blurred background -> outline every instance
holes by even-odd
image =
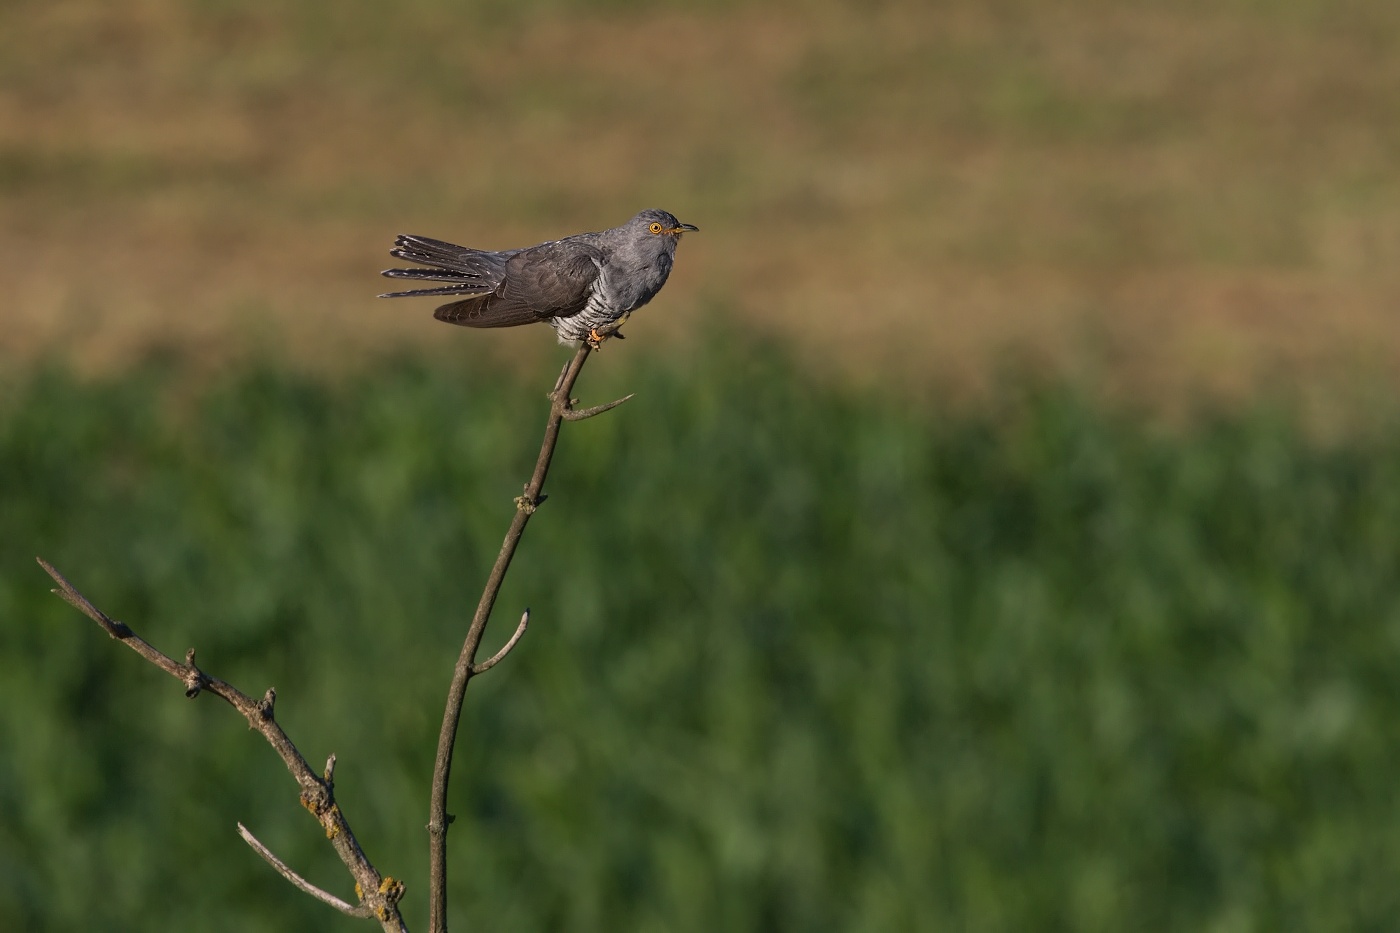
[[[566,430],[549,491],[498,607],[491,648],[526,604],[536,620],[520,650],[470,689],[451,804],[454,920],[494,929],[1389,930],[1400,907],[1400,678],[1400,319],[1400,8],[1374,0],[764,3],[323,2],[12,0],[0,10],[0,759],[0,911],[28,929],[344,929],[351,923],[290,889],[233,835],[240,819],[292,864],[347,898],[345,877],[270,750],[210,697],[194,702],[51,595],[33,556],[48,558],[97,604],[175,656],[194,644],[208,670],[255,694],[277,687],[280,717],[312,761],[337,752],[340,799],[378,868],[407,881],[409,922],[425,924],[427,788],[439,712],[458,644],[536,451],[545,390],[565,355],[544,327],[477,333],[432,322],[433,301],[375,302],[395,233],[415,233],[498,249],[614,225],[653,205],[694,224],[667,288],[583,374],[585,401],[638,392],[623,410]]]

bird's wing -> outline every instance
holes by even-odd
[[[573,314],[584,308],[600,273],[603,253],[590,243],[574,238],[542,244],[512,253],[505,262],[503,279],[493,291],[439,307],[434,314],[437,319],[469,327],[505,327],[540,321],[556,316]]]

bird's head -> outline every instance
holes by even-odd
[[[661,238],[662,243],[668,241],[673,243],[679,240],[684,232],[698,232],[698,227],[680,222],[675,216],[666,211],[658,209],[642,210],[626,225],[638,239],[653,237]]]

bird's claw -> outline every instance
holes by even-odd
[[[610,338],[625,339],[623,334],[616,330],[601,332],[596,328],[592,328],[585,340],[586,344],[595,351],[600,350],[603,342]]]

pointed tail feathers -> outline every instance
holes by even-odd
[[[454,285],[406,290],[380,294],[378,297],[385,298],[443,295],[478,295],[492,293],[492,287],[478,284],[458,284]],[[386,270],[386,272],[395,272],[404,270]]]
[[[505,258],[502,254],[468,248],[425,237],[400,235],[390,253],[393,257],[435,268],[408,268],[384,270],[381,274],[390,278],[423,280],[454,283],[450,285],[387,293],[379,297],[478,294],[490,293],[498,286],[503,276]]]

